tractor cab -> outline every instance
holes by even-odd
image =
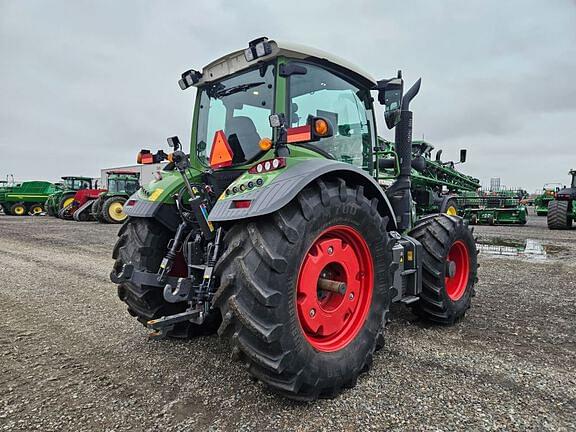
[[[75,191],[83,189],[92,189],[93,183],[93,179],[89,177],[64,176],[62,178],[64,185],[66,189]],[[93,186],[96,187],[96,185]]]
[[[370,169],[370,156],[376,134],[370,90],[376,87],[376,81],[364,72],[329,54],[303,47],[264,40],[253,42],[248,50],[241,50],[225,56],[206,66],[202,72],[184,74],[181,83],[188,78],[198,90],[191,152],[202,166],[216,169],[241,167],[262,158],[272,147],[272,141],[278,139],[278,132],[270,123],[270,116],[277,113],[283,117],[283,125],[288,131],[288,142],[297,154],[302,147],[324,157]],[[331,134],[311,143],[308,131],[310,118],[325,119]],[[250,50],[265,43],[265,48]]]
[[[139,189],[140,185],[140,173],[136,173],[129,171],[109,171],[107,174],[107,187],[108,193],[113,194],[118,194],[116,193],[131,195]]]
[[[571,176],[571,180],[570,187],[566,187],[561,189],[556,192],[556,199],[563,201],[576,200],[576,170],[570,170],[569,175]]]

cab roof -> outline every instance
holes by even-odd
[[[64,180],[70,179],[87,180],[94,180],[90,177],[74,176],[64,176],[60,178]]]
[[[376,81],[370,74],[353,64],[344,59],[318,49],[296,44],[292,44],[273,40],[267,40],[271,47],[271,53],[250,62],[245,59],[244,52],[247,47],[221,57],[205,66],[202,71],[202,77],[196,85],[199,86],[206,83],[218,80],[253,66],[258,63],[268,61],[280,56],[301,60],[314,59],[326,62],[340,69],[343,69],[361,81],[368,87],[372,87],[376,85]]]

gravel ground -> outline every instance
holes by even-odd
[[[477,295],[465,320],[452,327],[431,327],[419,321],[403,307],[395,307],[393,319],[388,328],[386,347],[376,355],[372,370],[360,379],[357,386],[335,399],[302,404],[279,398],[248,378],[241,365],[230,360],[229,347],[215,336],[186,341],[152,341],[147,338],[145,330],[127,313],[108,277],[117,226],[68,222],[46,217],[0,217],[0,315],[0,430],[42,431],[83,430],[245,430],[249,431],[276,430],[320,431],[327,430],[576,430],[576,231],[556,232],[547,230],[544,218],[531,217],[526,227],[475,227],[480,242],[521,245],[526,238],[539,240],[547,251],[547,258],[510,257],[481,254]]]

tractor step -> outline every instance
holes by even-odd
[[[408,296],[401,299],[400,302],[406,304],[410,304],[415,302],[419,300],[419,297],[415,296]]]
[[[174,329],[175,325],[182,322],[190,321],[199,324],[203,321],[203,312],[199,309],[194,309],[173,315],[167,316],[152,320],[149,320],[146,324],[147,328],[153,331],[149,335],[150,338],[155,339],[162,339],[166,337],[170,331]]]

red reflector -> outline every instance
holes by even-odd
[[[296,127],[287,129],[287,142],[289,143],[311,141],[311,129],[310,125],[303,125],[305,126]]]
[[[134,206],[136,202],[136,200],[128,200],[125,205],[126,206]]]
[[[251,204],[251,200],[236,200],[232,202],[232,204],[231,208],[249,208]]]
[[[219,168],[228,166],[232,165],[233,153],[229,145],[223,130],[218,130],[215,134],[210,154],[209,163],[212,168]]]

